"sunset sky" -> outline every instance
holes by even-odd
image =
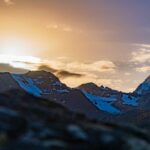
[[[63,82],[72,87],[74,87],[86,82],[94,82],[99,85],[104,85],[116,89],[124,91],[131,91],[150,74],[150,0],[0,0],[0,72],[7,71],[21,73],[31,70],[43,69],[57,74]]]

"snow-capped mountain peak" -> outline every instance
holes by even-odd
[[[65,85],[61,83],[59,79],[51,73],[50,72],[42,71],[31,71],[25,74],[12,74],[12,78],[18,83],[21,88],[30,93],[36,96],[40,96],[50,94],[69,92],[69,88]]]
[[[134,94],[119,92],[121,91],[114,90],[108,87],[101,86],[99,87],[96,85],[92,83],[86,83],[88,84],[84,84],[78,87],[84,94],[99,110],[107,112],[111,114],[115,114],[115,115],[123,113],[124,111],[121,110],[121,107],[137,107],[138,105],[138,99]]]
[[[30,71],[29,73],[23,74],[0,73],[0,93],[10,90],[14,89],[19,90],[23,90],[27,92],[36,96],[44,98],[55,101],[62,104],[68,108],[74,111],[85,113],[87,116],[92,117],[100,118],[108,115],[112,115],[119,116],[133,110],[141,108],[142,105],[142,109],[149,108],[149,101],[146,96],[146,98],[141,99],[142,95],[146,92],[150,92],[150,76],[139,86],[135,92],[131,93],[125,93],[111,89],[112,88],[97,85],[93,83],[89,83],[83,84],[77,88],[72,89],[67,86],[60,81],[58,77],[53,74],[49,72],[43,71]],[[145,104],[141,104],[142,101]]]

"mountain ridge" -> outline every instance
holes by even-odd
[[[53,74],[49,72],[43,71],[32,71],[22,74],[0,73],[0,93],[2,93],[11,90],[22,90],[27,92],[35,96],[54,101],[68,108],[69,110],[85,114],[88,118],[95,118],[99,120],[108,120],[115,121],[128,122],[132,120],[137,124],[147,124],[147,117],[148,119],[150,114],[149,109],[150,104],[148,96],[145,97],[145,91],[144,95],[140,95],[136,90],[132,93],[126,93],[108,88],[110,87],[98,86],[93,83],[89,83],[83,84],[76,88],[71,88],[61,82],[58,77]],[[146,79],[137,89],[146,84],[148,80]],[[147,90],[147,95],[149,95],[150,90]],[[140,122],[139,119],[139,115],[140,117]]]

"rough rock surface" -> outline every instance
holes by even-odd
[[[35,97],[29,94],[22,91],[14,90],[15,91],[10,91],[0,95],[0,149],[3,150],[68,150],[82,150],[86,149],[117,150],[150,150],[150,136],[146,130],[142,130],[132,126],[112,124],[99,122],[95,120],[89,120],[85,118],[83,114],[76,114],[68,110],[63,106],[52,101]]]

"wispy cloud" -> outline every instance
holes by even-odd
[[[71,26],[64,24],[51,23],[46,26],[48,30],[49,29],[58,30],[68,32],[72,32],[73,30],[73,28]]]
[[[70,77],[79,78],[84,77],[84,74],[76,73],[70,72],[65,70],[61,70],[56,73],[56,75],[60,78],[65,78]]]
[[[28,71],[28,70],[21,68],[16,68],[10,65],[11,64],[0,63],[0,72],[5,72],[18,73],[24,73]]]
[[[74,61],[70,59],[64,58],[65,57],[53,60],[43,60],[39,58],[35,57],[27,56],[16,56],[18,57],[12,56],[8,56],[0,55],[0,63],[3,64],[7,64],[5,65],[0,65],[1,67],[1,71],[19,72],[23,72],[29,70],[43,70],[48,71],[53,73],[61,79],[61,81],[67,84],[72,87],[75,87],[87,82],[93,82],[98,84],[113,87],[111,86],[118,88],[121,84],[121,80],[115,79],[110,76],[116,72],[117,66],[111,61],[101,60],[89,63],[86,63]],[[101,72],[103,74],[108,73],[110,77],[100,76]]]
[[[61,73],[64,73],[68,76],[64,78],[61,78],[61,81],[72,87],[76,87],[84,83],[91,82],[93,82],[99,85],[103,85],[112,87],[112,84],[114,88],[119,89],[118,87],[120,87],[122,83],[122,81],[116,78],[117,79],[112,78],[112,74],[114,74],[115,73],[117,68],[116,64],[111,61],[102,60],[96,61],[90,63],[86,63],[74,61],[68,59],[63,57],[63,59],[53,60],[49,61],[48,60],[46,64],[50,64],[47,66],[51,66],[52,68],[56,68],[60,70],[66,70],[67,72],[67,73],[61,71]],[[105,73],[109,74],[109,77],[102,76],[99,74],[105,74]],[[69,75],[68,73],[69,71]]]
[[[74,77],[85,77],[85,76],[89,78],[89,74],[91,79],[91,73],[93,79],[93,74],[97,74],[94,72],[101,73],[115,73],[117,68],[117,66],[111,61],[109,61],[101,60],[89,63],[85,63],[69,60],[68,60],[64,58],[62,59],[58,59],[49,61],[47,60],[43,60],[42,65],[37,69],[41,69],[55,73],[57,73],[57,75],[61,77],[61,75],[65,75],[69,77],[71,76]],[[96,78],[95,76],[94,78]]]
[[[150,48],[150,44],[135,44],[133,45],[138,46],[144,48]]]
[[[38,66],[38,65],[42,63],[42,60],[40,58],[31,56],[23,56],[7,55],[0,55],[0,63],[4,64],[8,64],[15,68],[21,68],[29,70],[35,70]]]
[[[148,44],[139,44],[136,46],[139,46],[139,49],[133,52],[132,53],[131,63],[132,62],[136,63],[134,64],[145,63],[150,62],[150,45]]]
[[[136,72],[145,73],[146,73],[150,72],[150,44],[133,44],[136,46],[137,50],[133,52],[132,51],[132,56],[130,62],[131,63],[133,64],[133,67]]]
[[[141,67],[137,67],[136,70],[137,72],[141,72],[145,73],[150,71],[150,66],[143,66]]]
[[[96,73],[115,73],[117,69],[117,68],[116,64],[111,61],[106,60],[102,60],[91,62],[84,63],[84,62],[75,61],[63,58],[63,59],[48,60],[44,60],[43,63],[49,65],[47,66],[51,66],[53,68],[57,68],[59,70],[65,70],[70,71],[76,73],[86,74],[86,73],[88,74],[93,72]]]
[[[73,77],[70,77],[62,79],[62,83],[63,82],[72,87],[76,87],[82,84],[92,82],[100,86],[101,85],[107,86],[115,89],[120,89],[121,85],[122,85],[122,81],[118,79],[115,79],[111,78],[111,75],[109,78],[105,78],[98,76],[94,74],[86,74],[86,75],[79,78],[74,79]]]
[[[84,30],[73,27],[70,25],[69,25],[62,23],[48,23],[50,24],[46,25],[46,27],[48,30],[52,30],[59,31],[67,32],[70,33],[68,32],[72,33],[70,32],[82,33],[83,31]]]
[[[73,62],[71,62],[67,64],[66,63],[66,68],[73,70],[77,70],[81,72],[87,72],[85,71],[91,72],[95,71],[96,72],[105,72],[114,73],[116,70],[116,65],[112,62],[110,61],[101,60],[97,61],[89,63]]]
[[[54,68],[51,67],[47,65],[41,65],[43,66],[39,66],[38,70],[43,70],[53,73],[61,79],[68,78],[68,77],[79,78],[84,76],[84,74],[76,73],[65,70],[61,70]]]
[[[13,5],[14,4],[13,0],[4,0],[4,2],[8,5]]]

